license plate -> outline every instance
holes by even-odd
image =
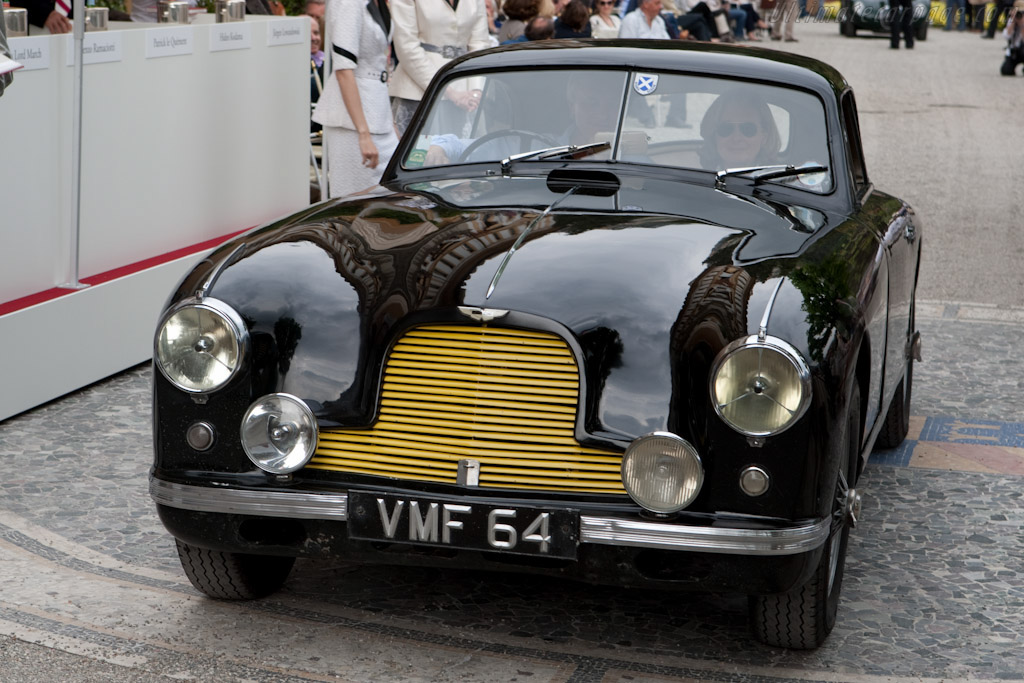
[[[463,500],[350,491],[347,509],[348,536],[355,539],[481,550],[559,558],[575,559],[578,539],[578,513],[572,510],[518,505],[493,505]]]

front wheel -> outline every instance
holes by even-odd
[[[921,41],[927,41],[928,21],[926,20],[920,22],[915,28],[915,36],[916,40]]]
[[[851,490],[855,480],[860,449],[860,394],[855,384],[849,403],[843,450],[836,471],[832,512],[832,531],[814,573],[807,582],[785,593],[776,595],[749,596],[750,625],[756,639],[768,645],[793,649],[814,649],[822,644],[835,625],[842,583],[850,526],[850,500],[857,495]]]
[[[279,590],[287,578],[295,561],[293,557],[264,556],[216,551],[188,545],[176,539],[177,550],[184,572],[194,587],[209,597],[228,600],[246,600],[264,597]]]

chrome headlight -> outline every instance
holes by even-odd
[[[289,394],[279,393],[263,396],[251,405],[243,417],[241,428],[241,438],[243,449],[251,461],[261,469],[274,474],[286,474],[303,468],[315,452],[318,439],[316,419],[311,409],[300,399]]]
[[[161,373],[179,389],[192,393],[208,393],[222,387],[234,376],[241,364],[248,340],[246,329],[239,315],[223,302],[209,298],[201,301],[191,300],[175,308],[160,324],[155,340],[154,359]]]
[[[711,399],[717,414],[735,430],[747,436],[760,437],[778,434],[792,426],[805,412],[810,402],[811,390],[809,367],[795,348],[778,338],[750,336],[733,342],[720,352],[713,366],[710,381]]]
[[[703,482],[703,471],[700,459],[695,449],[682,438],[667,432],[655,432],[634,440],[623,455],[621,467],[622,480],[626,490],[636,503],[648,510],[658,513],[672,513],[687,507],[697,497]]]

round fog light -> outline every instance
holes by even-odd
[[[743,470],[740,475],[739,484],[742,491],[746,494],[753,497],[759,496],[765,493],[769,489],[770,481],[768,473],[759,467],[751,466]]]
[[[668,432],[656,432],[640,438],[631,443],[623,456],[621,470],[624,487],[635,502],[650,511],[664,514],[676,512],[690,505],[697,496],[703,483],[703,471],[701,461],[695,449],[682,438]]]
[[[213,445],[214,439],[214,432],[212,426],[204,422],[198,422],[189,426],[186,432],[186,441],[191,448],[197,451],[206,451]]]
[[[286,474],[303,468],[312,456],[317,446],[316,419],[311,409],[300,399],[292,395],[280,393],[264,396],[252,404],[243,418],[241,429],[242,446],[250,460],[259,468],[274,474]]]

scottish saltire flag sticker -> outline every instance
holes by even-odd
[[[646,74],[638,73],[634,76],[633,85],[633,89],[640,95],[644,96],[652,94],[656,90],[659,77],[657,74]]]

